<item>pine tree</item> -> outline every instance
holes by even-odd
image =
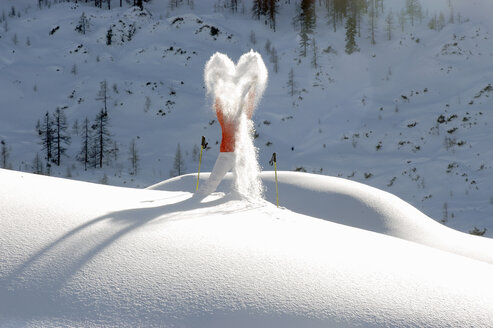
[[[68,145],[70,145],[70,137],[68,133],[68,126],[66,118],[64,113],[58,107],[54,114],[54,127],[53,125],[54,133],[53,140],[55,155],[56,153],[55,164],[60,167],[61,155],[65,154]]]
[[[300,48],[301,48],[300,52],[300,56],[305,57],[306,57],[307,53],[307,50],[309,42],[309,37],[305,29],[302,29],[299,36],[300,38]]]
[[[406,9],[407,13],[409,16],[411,21],[411,25],[414,26],[414,22],[417,17],[421,20],[422,16],[422,9],[419,0],[406,0]]]
[[[369,26],[370,32],[371,44],[374,45],[376,44],[375,36],[377,21],[377,15],[378,11],[376,8],[375,0],[370,0],[369,15]]]
[[[54,139],[54,135],[53,122],[49,113],[50,112],[46,112],[43,119],[43,123],[41,125],[38,120],[37,126],[36,126],[38,134],[41,139],[42,150],[45,151],[45,158],[48,163],[53,159],[53,154],[52,152]]]
[[[0,163],[2,168],[6,169],[10,168],[9,161],[10,152],[4,139],[0,141],[1,146],[0,157]]]
[[[236,13],[238,10],[238,0],[229,0],[228,6],[233,13]]]
[[[39,153],[36,153],[36,155],[32,163],[32,172],[36,174],[44,174],[44,169],[43,162],[40,156],[39,157]]]
[[[109,156],[112,152],[112,146],[113,144],[109,130],[109,118],[108,113],[101,109],[96,118],[91,128],[92,131],[91,136],[91,141],[90,158],[94,167],[102,167],[104,163],[109,161]]]
[[[406,23],[406,14],[403,8],[400,13],[398,17],[399,21],[399,24],[401,28],[401,32],[404,32],[405,27]]]
[[[144,107],[144,112],[148,112],[150,110],[151,104],[151,98],[148,96],[146,96]]]
[[[139,168],[139,164],[140,158],[138,152],[137,145],[135,139],[132,139],[130,145],[130,150],[129,148],[130,155],[129,160],[130,158],[131,166],[131,170],[130,174],[133,175],[137,175],[138,170]]]
[[[300,8],[297,20],[299,21],[300,27],[300,31],[299,35],[300,41],[300,49],[301,47],[300,56],[306,57],[307,53],[307,49],[309,44],[310,39],[309,34],[313,33],[315,26],[316,22],[315,5],[314,0],[302,0],[300,4]]]
[[[310,34],[313,33],[316,23],[316,21],[315,0],[302,0],[300,4],[301,9],[301,13],[300,20],[302,25],[302,29],[304,29],[306,33]]]
[[[313,68],[318,68],[318,47],[317,47],[315,38],[312,38],[312,58],[311,63]]]
[[[450,14],[449,18],[448,23],[453,24],[454,24],[455,20],[454,15],[455,17],[454,12],[454,8],[452,3],[451,0],[448,0],[448,5],[450,10]]]
[[[86,16],[84,12],[83,12],[79,20],[79,22],[75,29],[77,31],[82,34],[86,34],[86,33],[90,26],[89,21]]]
[[[293,68],[291,68],[288,74],[288,82],[287,84],[290,96],[294,96],[294,95],[296,91],[296,83],[294,79],[294,72]]]
[[[262,11],[263,7],[263,1],[261,0],[253,0],[253,3],[251,11],[252,13],[252,17],[256,19],[256,20],[260,20],[261,16],[265,13]]]
[[[106,37],[106,43],[107,45],[111,45],[112,43],[113,32],[111,27],[110,27],[107,32]]]
[[[445,26],[446,24],[444,14],[441,12],[440,11],[439,17],[437,23],[437,25],[438,31],[442,30]]]
[[[173,177],[182,175],[185,171],[185,162],[181,152],[180,144],[178,142],[177,146],[174,160],[173,164],[173,168],[170,173],[170,176]]]
[[[386,28],[388,39],[389,40],[391,40],[392,36],[393,22],[393,15],[392,11],[390,11],[387,16],[385,20],[386,24]]]
[[[271,50],[271,54],[270,59],[271,57],[271,61],[273,64],[273,69],[275,73],[277,73],[279,69],[278,58],[278,56],[276,48],[272,47]]]
[[[96,98],[96,100],[100,100],[103,102],[104,110],[105,114],[107,111],[107,100],[111,98],[108,94],[107,83],[106,79],[105,81],[104,79],[101,83],[100,81],[100,89]]]
[[[430,20],[428,24],[428,27],[432,30],[437,30],[437,18],[436,13]]]
[[[252,30],[250,33],[250,41],[254,46],[256,43],[256,36],[254,31]]]
[[[77,118],[72,126],[72,129],[73,133],[77,136],[79,136],[79,123]]]
[[[278,12],[278,7],[277,0],[267,0],[267,12],[269,20],[270,26],[270,28],[276,31],[276,15]]]
[[[278,12],[278,7],[277,0],[253,0],[253,2],[251,10],[252,18],[257,19],[255,20],[260,20],[262,16],[266,16],[266,25],[268,21],[271,29],[276,30],[276,15]]]
[[[348,54],[359,51],[359,49],[357,46],[355,38],[356,34],[356,25],[354,17],[348,17],[346,21],[345,30],[346,28],[346,35],[345,42],[346,40],[345,52]]]
[[[78,160],[84,164],[84,170],[87,170],[87,165],[89,164],[90,156],[90,150],[89,145],[90,147],[91,138],[89,126],[89,121],[87,117],[86,116],[82,129],[83,129],[82,134],[82,146],[80,151],[77,157]]]

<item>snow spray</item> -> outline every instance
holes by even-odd
[[[253,143],[254,124],[252,120],[246,115],[247,107],[250,106],[253,113],[266,87],[268,75],[266,67],[259,53],[251,51],[242,55],[236,65],[226,54],[215,53],[207,63],[204,72],[204,77],[207,94],[220,101],[225,120],[236,123],[237,128],[235,136],[235,164],[233,169],[235,190],[245,198],[262,198],[263,188],[260,177],[260,167],[258,161],[258,152]]]

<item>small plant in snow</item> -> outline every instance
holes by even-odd
[[[90,23],[86,16],[84,12],[83,12],[80,18],[77,26],[76,26],[75,30],[82,34],[86,34],[90,27]]]
[[[482,230],[481,230],[476,227],[474,227],[474,229],[469,231],[470,234],[478,236],[482,236],[486,233],[487,229],[485,228]]]

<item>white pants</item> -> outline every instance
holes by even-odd
[[[198,190],[195,194],[195,197],[199,197],[204,198],[216,190],[218,186],[226,174],[228,172],[234,168],[235,162],[235,152],[220,152],[208,180],[201,184]]]

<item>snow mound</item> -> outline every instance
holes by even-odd
[[[313,218],[276,207],[266,202],[253,203],[216,193],[200,203],[192,201],[188,192],[131,189],[105,186],[10,171],[0,170],[2,189],[0,195],[0,326],[56,327],[60,326],[151,327],[365,327],[397,326],[456,327],[464,326],[487,327],[493,326],[493,265],[385,235]],[[285,184],[300,185],[297,179],[306,175],[283,174],[279,175]],[[183,178],[159,185],[176,186],[190,178]]]
[[[437,222],[406,202],[392,194],[364,184],[341,178],[297,172],[278,172],[278,180],[280,205],[298,213],[358,228],[385,234],[433,247],[493,264],[493,239],[480,237],[467,234],[451,229]],[[162,182],[152,186],[148,189],[184,191],[193,192],[194,183],[196,183],[196,174],[189,174]],[[267,191],[265,197],[272,203],[276,203],[274,172],[264,172],[260,174]],[[228,192],[232,175],[228,175],[218,189],[222,192]],[[209,176],[205,173],[200,176],[205,179]]]

